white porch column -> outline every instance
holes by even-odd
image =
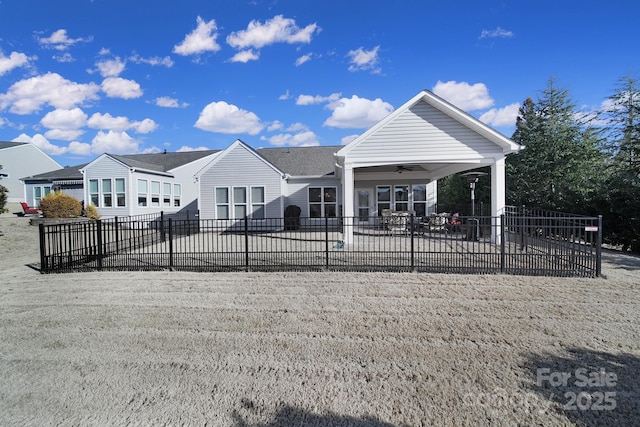
[[[491,166],[491,214],[494,218],[493,223],[491,241],[496,244],[501,244],[501,236],[499,232],[501,224],[499,218],[504,212],[506,200],[506,186],[505,163],[505,157],[503,156],[495,161]]]
[[[353,228],[354,206],[354,174],[352,165],[348,164],[343,165],[342,184],[343,209],[344,223],[344,231],[343,236],[345,244],[353,243]]]

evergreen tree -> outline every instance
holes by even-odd
[[[551,78],[547,86],[541,93],[536,103],[529,97],[521,107],[512,139],[525,147],[519,154],[510,155],[507,162],[508,202],[512,204],[577,213],[587,213],[593,210],[593,201],[601,180],[598,171],[602,166],[603,159],[598,147],[599,140],[596,132],[578,121],[575,106],[569,97],[568,90],[557,87]]]
[[[603,205],[607,207],[604,216],[604,228],[606,236],[611,243],[622,246],[623,250],[631,249],[635,252],[640,252],[640,84],[637,78],[627,75],[619,80],[617,89],[609,98],[606,108],[601,112],[601,117],[605,123],[604,129],[608,138],[607,151],[610,156],[609,169],[605,189],[602,195]]]
[[[6,212],[6,208],[5,208],[8,197],[7,194],[9,191],[8,189],[0,184],[0,213],[2,213]],[[2,175],[0,173],[0,180],[2,179]],[[2,165],[0,165],[0,170],[2,170]]]

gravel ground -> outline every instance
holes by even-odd
[[[640,258],[605,251],[602,279],[378,273],[253,273],[101,272],[43,275],[30,266],[39,262],[37,228],[29,225],[29,219],[0,214],[0,425],[79,425],[350,426],[493,425],[638,425],[640,414]]]

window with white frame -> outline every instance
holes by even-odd
[[[226,187],[215,187],[216,219],[229,219],[229,189]]]
[[[180,207],[181,205],[181,184],[174,184],[173,188],[174,190],[173,198],[174,202],[174,207]]]
[[[163,182],[163,195],[162,193],[163,201],[163,206],[166,207],[170,207],[171,205],[171,191],[172,187],[171,183],[165,182]]]
[[[140,207],[144,207],[148,206],[148,180],[138,179],[137,182],[138,206]]]
[[[125,207],[126,205],[126,200],[125,179],[123,178],[115,178],[116,203],[117,207]]]
[[[100,207],[100,203],[99,202],[100,198],[99,193],[99,180],[95,179],[90,179],[89,182],[89,194],[91,203],[93,206]]]
[[[151,206],[154,207],[159,207],[160,205],[160,182],[158,181],[151,181]]]
[[[388,209],[392,209],[391,186],[378,186],[376,190],[376,198],[377,202],[378,214],[380,216],[382,215],[382,211]]]
[[[413,206],[413,211],[415,211],[415,215],[422,217],[426,216],[426,207],[427,195],[426,184],[415,184],[412,186]]]
[[[265,219],[265,187],[251,187],[251,217],[254,219]]]
[[[309,216],[313,218],[330,217],[336,217],[337,211],[337,192],[336,187],[309,187],[308,191],[309,203]]]
[[[234,217],[236,219],[241,219],[247,216],[247,191],[246,187],[233,187],[233,195]]]
[[[111,179],[102,179],[102,207],[108,208],[113,206],[112,183]]]
[[[43,198],[51,192],[51,186],[35,186],[34,188],[33,186],[34,202],[35,206],[39,206],[40,203],[42,199]]]
[[[409,185],[394,185],[394,191],[395,211],[409,211]]]

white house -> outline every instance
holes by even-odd
[[[9,190],[8,197],[8,202],[26,202],[30,205],[37,205],[39,201],[50,189],[43,187],[38,190],[34,189],[35,193],[26,191],[22,178],[38,174],[61,169],[63,167],[51,158],[34,144],[22,142],[0,142],[0,165],[2,165],[0,184],[4,186]],[[41,190],[41,194],[36,192]]]
[[[52,191],[60,191],[73,197],[79,200],[84,200],[84,194],[83,175],[79,170],[87,164],[68,167],[28,177],[22,178],[25,187],[26,201],[30,206],[35,206],[39,205],[41,199]]]
[[[163,211],[169,213],[189,211],[196,212],[198,188],[194,181],[194,174],[219,154],[218,150],[186,152],[125,155],[103,154],[79,170],[83,175],[84,201],[97,207],[99,214],[106,218],[117,216],[130,216]]]
[[[429,91],[423,91],[344,147],[303,147],[255,150],[238,140],[195,175],[199,185],[198,199],[201,218],[222,219],[240,219],[246,215],[255,220],[267,217],[280,217],[287,206],[293,204],[300,208],[302,217],[318,218],[344,216],[346,221],[365,223],[377,220],[382,210],[410,211],[420,216],[430,214],[437,202],[436,181],[451,174],[487,166],[491,167],[492,216],[498,217],[505,207],[505,156],[518,151],[520,146],[498,132]],[[345,242],[352,242],[352,227],[345,227]]]

